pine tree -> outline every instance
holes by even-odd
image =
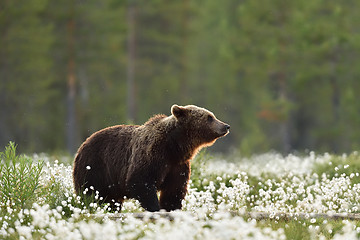
[[[51,33],[52,29],[52,25],[42,21],[42,15],[47,4],[48,0],[19,1],[1,1],[0,6],[1,10],[0,15],[1,42],[0,55],[0,75],[1,80],[0,91],[1,100],[0,115],[0,145],[6,145],[9,140],[15,140],[20,146],[25,145],[30,150],[38,149],[41,144],[46,138],[47,132],[51,131],[51,127],[47,122],[47,115],[50,114],[50,103],[56,96],[54,89],[54,80],[52,72],[51,74],[52,61],[49,51],[53,40]],[[58,140],[54,139],[47,146],[53,144]]]

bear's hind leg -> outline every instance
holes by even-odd
[[[137,193],[135,198],[140,202],[142,207],[146,210],[151,212],[155,212],[160,210],[159,201],[157,195],[156,187],[154,186],[150,186],[152,187],[148,187],[145,189],[138,189]]]
[[[148,211],[153,212],[158,211],[160,210],[159,201],[157,195],[157,191],[155,185],[153,184],[150,185],[146,183],[131,183],[130,185],[129,183],[130,191],[129,198],[134,198],[138,200],[143,208]]]

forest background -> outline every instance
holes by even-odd
[[[358,95],[360,91],[360,1],[308,0],[293,1],[279,0],[230,0],[224,1],[188,0],[176,1],[154,0],[65,0],[61,1],[39,0],[1,0],[0,5],[0,144],[1,150],[10,140],[15,141],[23,152],[42,152],[65,151],[74,153],[84,139],[95,131],[107,126],[126,123],[142,124],[152,115],[158,113],[170,114],[170,106],[175,103],[180,105],[195,104],[211,110],[222,120],[231,125],[231,133],[212,148],[216,151],[227,151],[238,149],[243,155],[274,150],[284,153],[311,150],[323,152],[342,153],[360,149],[360,103]]]

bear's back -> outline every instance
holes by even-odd
[[[94,185],[100,184],[105,186],[111,183],[118,182],[124,182],[124,179],[116,179],[120,176],[126,176],[126,173],[128,165],[129,157],[131,153],[130,141],[133,135],[134,130],[139,126],[135,125],[118,125],[103,129],[94,133],[81,145],[75,158],[73,176],[76,183],[81,183],[87,185],[85,183],[89,181],[89,175],[101,176],[103,179],[95,178],[94,181],[101,181],[96,184],[92,183]],[[80,185],[75,185],[76,192],[80,191]]]

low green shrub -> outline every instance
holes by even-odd
[[[44,164],[41,160],[35,163],[30,158],[24,155],[16,155],[16,145],[11,141],[8,146],[6,146],[4,151],[0,153],[0,181],[1,185],[0,192],[0,202],[4,205],[1,207],[10,206],[16,209],[22,209],[27,207],[31,207],[32,203],[36,200],[36,196],[37,192],[41,191],[40,178]]]

